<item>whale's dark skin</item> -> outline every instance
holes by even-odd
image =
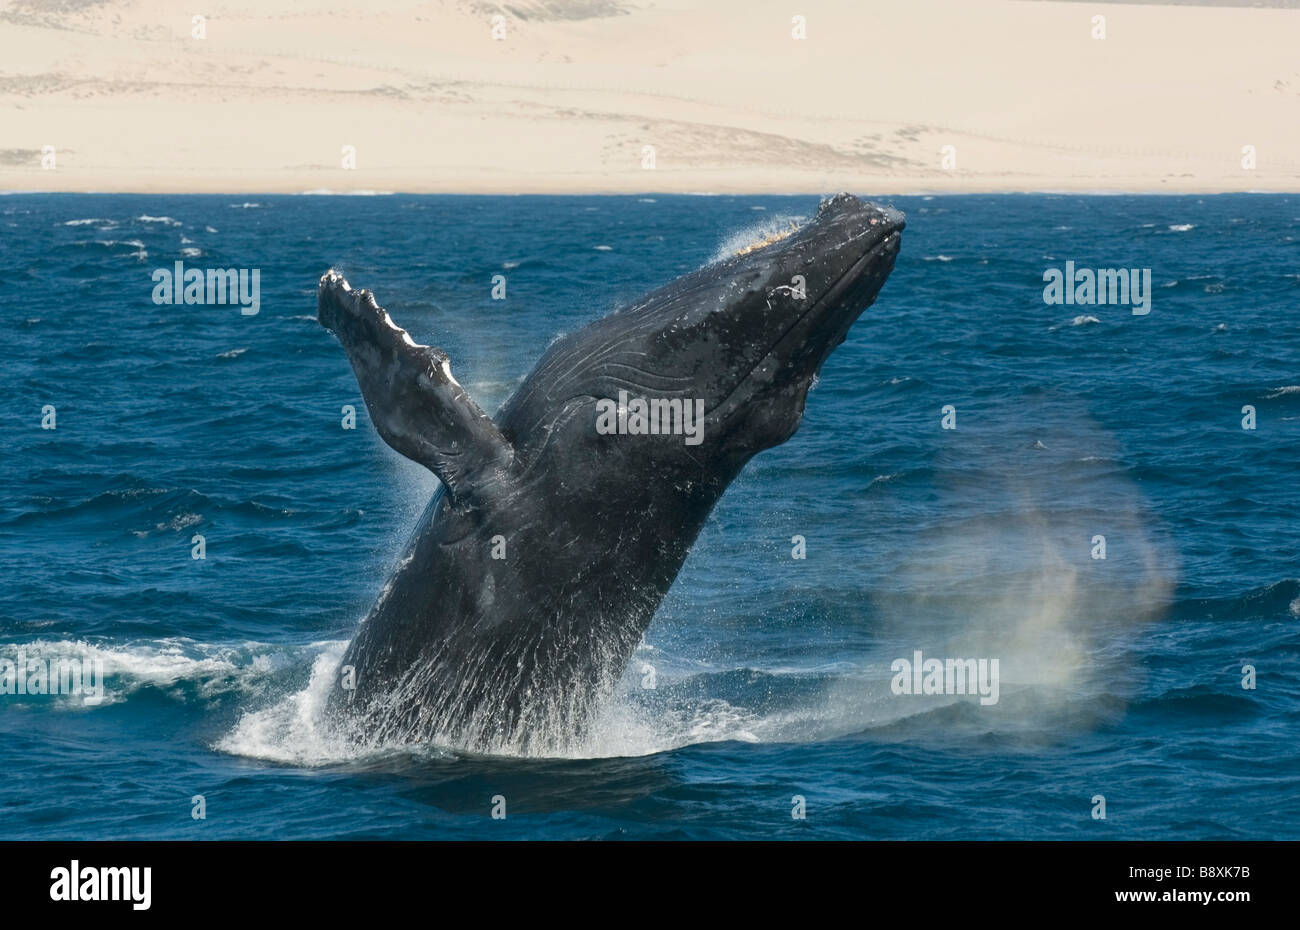
[[[375,427],[393,448],[434,471],[444,485],[423,513],[400,565],[348,648],[330,706],[338,721],[364,742],[428,741],[476,752],[560,753],[580,740],[623,671],[715,503],[752,455],[790,439],[800,423],[808,389],[823,362],[878,293],[898,253],[902,215],[841,194],[822,203],[814,220],[781,238],[686,275],[554,343],[493,420],[453,380],[444,352],[413,343],[366,291],[355,291],[334,271],[320,279],[318,317],[346,348]],[[703,442],[688,445],[682,435],[604,435],[596,429],[599,399],[618,399],[621,389],[630,397],[704,400]]]

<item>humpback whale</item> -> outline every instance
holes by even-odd
[[[821,365],[880,290],[898,254],[903,215],[842,193],[821,202],[813,219],[667,284],[554,342],[494,418],[481,409],[456,380],[444,351],[414,342],[367,290],[355,290],[333,269],[319,280],[318,319],[345,348],[377,432],[394,449],[435,473],[442,485],[421,516],[398,566],[345,652],[329,702],[331,719],[359,742],[430,742],[474,753],[552,754],[580,743],[618,680],[717,500],[752,456],[789,439],[800,425],[808,391]]]

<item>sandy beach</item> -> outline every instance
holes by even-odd
[[[472,193],[941,191],[1096,190],[1170,192],[1300,189],[1300,9],[1282,8],[990,0],[913,0],[903,3],[640,0],[529,0],[502,6],[465,0],[378,0],[365,4],[271,0],[211,3],[201,15],[161,0],[9,0],[0,14],[0,190],[207,192],[403,191]]]

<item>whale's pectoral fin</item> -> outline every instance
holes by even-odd
[[[337,336],[348,354],[370,416],[382,438],[394,449],[433,471],[446,486],[454,501],[462,502],[499,480],[513,459],[513,449],[491,420],[452,376],[447,355],[436,347],[419,345],[378,306],[371,291],[353,291],[342,276],[332,270],[321,278],[318,291],[318,321]]]

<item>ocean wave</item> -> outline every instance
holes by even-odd
[[[99,245],[108,248],[125,247],[129,247],[137,249],[145,249],[145,243],[137,239],[129,239],[127,240],[94,240],[93,244]],[[91,243],[75,243],[81,245],[86,245]]]
[[[1070,327],[1076,327],[1102,323],[1101,320],[1095,316],[1089,315],[1078,315],[1066,322],[1060,323],[1052,327],[1050,331],[1056,331],[1063,328]]]
[[[125,506],[133,507],[148,506],[152,499],[169,496],[175,493],[173,489],[133,487],[107,490],[77,501],[61,502],[61,506],[47,506],[41,509],[21,511],[8,519],[0,521],[0,526],[18,526],[51,518],[65,518],[92,515],[99,512],[117,510]]]
[[[153,532],[177,532],[199,524],[204,519],[202,514],[194,513],[184,513],[176,515],[170,519],[156,524],[152,530],[132,531],[134,536],[141,538],[147,537]]]
[[[1285,579],[1266,586],[1254,588],[1240,593],[1214,598],[1192,598],[1179,600],[1172,606],[1171,615],[1177,619],[1192,619],[1221,621],[1275,619],[1300,616],[1300,579]]]
[[[125,254],[130,257],[143,261],[148,258],[148,253],[144,243],[136,238],[127,240],[94,240],[90,242],[77,242],[72,245],[84,247],[94,245],[110,250],[116,250],[120,248],[129,248],[133,250]]]
[[[1136,714],[1154,714],[1167,726],[1171,718],[1188,718],[1200,724],[1215,718],[1252,716],[1259,713],[1259,704],[1247,692],[1239,689],[1234,693],[1203,685],[1196,685],[1171,689],[1158,695],[1146,698],[1131,705],[1130,710]]]
[[[79,500],[60,500],[56,506],[46,497],[41,508],[24,510],[0,522],[0,526],[13,527],[57,521],[109,518],[128,527],[133,523],[146,522],[157,530],[169,525],[181,515],[212,513],[263,519],[275,519],[295,516],[299,511],[270,505],[250,498],[233,498],[207,495],[191,488],[170,488],[138,486],[105,490]]]
[[[61,661],[75,660],[81,663],[101,663],[103,695],[98,707],[121,703],[134,693],[146,689],[180,692],[172,695],[186,701],[192,695],[204,700],[227,694],[251,694],[267,682],[279,666],[286,648],[262,643],[249,642],[235,645],[206,645],[182,637],[122,644],[92,642],[81,640],[40,640],[0,644],[0,659],[15,662],[20,652],[27,662],[56,664]],[[59,707],[87,707],[79,695],[48,695]]]

